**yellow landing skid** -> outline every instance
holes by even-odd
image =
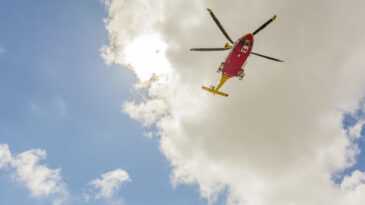
[[[202,86],[203,89],[208,91],[214,94],[216,94],[227,97],[228,95],[228,94],[215,90],[214,90],[210,88],[208,88],[204,86]]]

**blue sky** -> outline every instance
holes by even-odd
[[[134,97],[132,86],[136,78],[132,72],[119,66],[106,66],[98,50],[109,41],[104,26],[103,19],[106,15],[104,6],[98,0],[62,1],[0,1],[0,44],[6,51],[0,56],[0,108],[0,143],[8,144],[11,153],[19,153],[32,149],[39,148],[47,151],[47,159],[41,162],[51,168],[62,168],[61,177],[67,185],[71,197],[68,204],[87,204],[81,196],[88,182],[106,172],[119,168],[126,170],[130,175],[132,182],[125,183],[115,197],[121,196],[127,204],[205,204],[205,200],[200,199],[197,186],[180,186],[173,188],[169,180],[170,165],[159,152],[157,140],[144,137],[142,125],[121,112],[123,101]],[[9,170],[0,170],[0,204],[49,204],[47,197],[43,199],[32,198],[25,187],[11,179]],[[103,199],[88,202],[88,204],[105,204]]]
[[[146,2],[147,17],[139,16],[142,2],[137,0],[123,7],[116,3],[108,8],[98,0],[29,1],[23,0],[3,1],[0,5],[0,144],[6,144],[15,160],[2,168],[0,151],[0,204],[51,204],[55,199],[54,195],[35,197],[16,171],[22,165],[16,165],[20,153],[40,149],[47,153],[47,157],[37,163],[51,170],[61,169],[59,183],[66,186],[67,197],[63,204],[94,204],[163,205],[208,204],[208,200],[218,196],[216,204],[227,204],[226,200],[249,204],[264,203],[263,195],[274,204],[290,204],[290,200],[275,198],[294,190],[293,199],[303,191],[290,186],[282,188],[283,182],[275,179],[283,179],[297,183],[296,179],[277,171],[292,168],[294,174],[307,169],[308,175],[298,179],[304,189],[310,189],[318,185],[306,184],[317,172],[336,176],[335,183],[345,187],[344,178],[351,176],[356,170],[365,175],[365,155],[361,152],[365,147],[364,103],[359,101],[365,94],[361,89],[363,72],[355,69],[364,65],[359,44],[337,66],[332,66],[337,53],[330,53],[319,58],[305,40],[312,35],[311,31],[318,27],[317,22],[308,20],[310,15],[298,18],[303,27],[299,27],[290,18],[304,3],[287,3],[283,1],[263,11],[263,3],[252,4],[251,16],[259,9],[263,15],[250,18],[237,7],[233,12],[224,12],[226,7],[217,1],[192,4],[182,15],[178,2],[175,7],[167,3],[172,12],[157,1]],[[232,36],[241,35],[242,30],[254,29],[276,10],[283,16],[280,24],[272,25],[258,36],[257,48],[290,61],[281,65],[250,57],[248,74],[242,84],[232,81],[223,87],[233,95],[228,101],[202,94],[199,87],[218,79],[215,69],[224,55],[218,54],[192,54],[186,52],[190,45],[217,45],[224,38],[204,10],[206,5],[212,6]],[[89,183],[119,168],[129,173],[130,181],[122,181],[110,198],[95,197],[98,190]],[[172,69],[167,71],[157,67],[164,64],[149,64],[148,60],[123,56],[125,50],[132,51],[136,43],[147,39],[155,43],[148,44],[157,59],[169,59]],[[334,52],[333,43],[320,38],[342,23],[322,18],[321,6],[314,1],[307,5],[312,15],[326,22],[327,28],[315,35],[321,42],[317,49],[324,52]],[[144,89],[134,89],[140,85],[139,79],[145,71],[162,74],[156,83]],[[125,22],[117,17],[122,12],[132,16],[130,25],[123,24],[118,28],[118,21]],[[351,140],[351,129],[360,124],[360,135]],[[124,42],[114,41],[109,37],[114,33],[131,41]],[[118,49],[112,50],[117,57],[99,49],[106,45]],[[279,47],[273,39],[287,39],[288,43]],[[242,26],[233,23],[236,15],[242,15]],[[278,186],[277,190],[263,189],[260,184],[270,187]],[[346,74],[337,70],[352,66]],[[289,38],[282,30],[292,28]],[[347,145],[358,145],[358,152],[354,154],[354,149]],[[145,137],[146,132],[154,132],[153,138]],[[345,163],[352,157],[357,160],[352,164]],[[332,11],[339,11],[339,5],[334,4]],[[134,67],[134,72],[126,67],[128,63]],[[114,8],[120,13],[107,13]],[[296,168],[296,163],[303,163],[303,167]],[[333,187],[318,186],[331,191]],[[307,167],[322,167],[314,171]],[[317,205],[317,201],[302,201]],[[319,9],[317,14],[310,5]],[[85,194],[89,195],[90,201],[85,200]],[[146,32],[153,37],[146,39]],[[150,125],[144,126],[146,121],[151,121]],[[155,18],[146,18],[152,13]],[[351,194],[339,188],[342,193]],[[108,59],[113,63],[107,66]]]

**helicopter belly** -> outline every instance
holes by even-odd
[[[238,57],[232,57],[229,59],[224,63],[225,65],[222,73],[226,76],[229,77],[233,77],[237,76],[237,74],[242,68],[242,67],[247,59],[247,57],[245,58],[240,58],[240,56],[236,56]]]
[[[243,66],[249,56],[253,46],[253,35],[249,33],[239,39],[238,39],[233,48],[229,54],[225,62],[224,63],[223,75],[227,76],[228,77],[234,77],[238,76],[239,70],[243,70]]]

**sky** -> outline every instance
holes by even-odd
[[[291,0],[226,1],[212,0],[191,1],[175,0],[77,0],[51,1],[1,0],[0,8],[0,204],[51,204],[162,205],[166,204],[271,205],[312,204],[359,205],[365,203],[365,141],[365,62],[363,58],[365,45],[364,3],[357,0],[342,1],[338,0],[307,1]],[[232,38],[236,39],[256,29],[276,13],[277,19],[256,36],[253,51],[285,60],[282,64],[252,55],[248,60],[244,80],[231,79],[220,89],[230,97],[215,96],[199,88],[216,83],[220,77],[216,70],[228,52],[193,53],[188,50],[192,47],[222,47],[227,41],[212,20],[205,8],[211,8]]]

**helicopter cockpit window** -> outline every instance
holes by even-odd
[[[243,46],[241,50],[242,52],[246,53],[248,50],[248,46]]]
[[[243,44],[243,46],[241,50],[241,52],[246,53],[249,49],[250,46],[251,48],[250,40],[247,39]]]

